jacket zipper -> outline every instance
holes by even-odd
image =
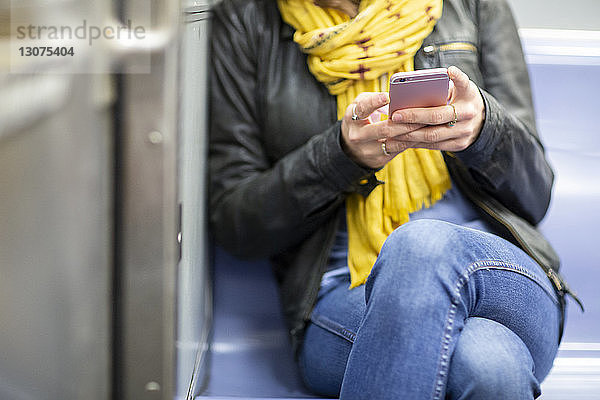
[[[503,218],[492,209],[474,196],[471,196],[469,192],[465,191],[470,200],[482,209],[489,215],[506,228],[518,242],[525,251],[541,266],[545,273],[556,288],[561,294],[569,294],[574,299],[583,312],[584,310],[584,306],[580,299],[556,273],[551,267],[546,268],[542,266],[545,264],[537,257],[535,256],[535,252],[524,242],[511,225],[505,222]],[[445,154],[454,159],[460,164],[460,161],[453,152],[446,151]]]
[[[471,43],[465,42],[453,42],[439,45],[428,45],[423,48],[423,52],[426,54],[431,55],[436,52],[441,51],[467,51],[477,53],[477,47]]]
[[[507,228],[512,235],[526,251],[540,266],[545,265],[535,255],[531,248],[525,243],[511,226],[503,221],[503,219],[493,210],[484,203],[475,198],[471,198],[477,205],[485,211],[493,218]],[[563,294],[567,293],[574,299],[584,312],[584,307],[581,301],[578,297],[559,277],[552,268],[548,267],[549,268],[543,268],[547,276],[559,292],[559,293]]]

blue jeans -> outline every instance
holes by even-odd
[[[417,220],[401,226],[387,239],[365,285],[349,290],[348,275],[338,278],[339,282],[320,292],[299,356],[300,369],[306,385],[317,394],[350,400],[359,399],[532,399],[540,395],[540,384],[551,368],[559,342],[559,332],[562,319],[559,299],[541,267],[520,249],[495,235],[436,220]]]

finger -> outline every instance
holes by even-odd
[[[393,157],[402,152],[411,146],[411,144],[406,142],[400,141],[393,139],[380,143],[381,148],[380,152],[384,155],[383,150],[384,144],[385,142],[385,149],[389,156]]]
[[[386,147],[389,152],[389,149],[395,150],[399,148],[403,149],[412,148],[421,148],[425,149],[456,152],[461,151],[467,148],[469,144],[465,137],[458,137],[436,142],[411,142],[394,139],[387,141]]]
[[[363,128],[361,133],[366,140],[376,140],[381,141],[403,135],[414,131],[423,128],[425,124],[406,124],[394,123],[388,120],[387,120],[369,125]]]
[[[468,91],[470,86],[470,80],[468,76],[456,66],[452,66],[448,68],[448,74],[451,80],[454,84],[455,89],[456,93],[456,96],[460,96]]]
[[[395,139],[412,143],[435,143],[458,138],[465,136],[465,134],[462,126],[455,125],[451,127],[446,125],[427,125],[420,129],[418,129],[403,135],[395,138]]]
[[[364,164],[372,167],[373,168],[379,168],[383,166],[393,158],[404,148],[406,148],[406,144],[401,143],[396,145],[392,148],[389,148],[387,142],[380,142],[372,141],[362,145],[360,151],[360,156]]]
[[[463,137],[459,138],[455,138],[435,143],[419,143],[409,146],[415,148],[422,148],[432,150],[448,151],[453,152],[458,152],[463,150],[467,148],[468,144]]]
[[[351,116],[354,110],[359,119],[365,119],[369,117],[373,112],[389,103],[389,96],[387,92],[363,92],[357,96],[353,104],[352,104],[347,108],[346,113],[347,115],[349,111]],[[352,105],[355,104],[356,106]]]
[[[435,125],[444,124],[454,120],[454,111],[451,105],[444,105],[444,106],[421,108],[409,108],[396,111],[392,116],[392,122],[403,123],[420,124]]]

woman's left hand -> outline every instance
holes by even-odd
[[[386,139],[386,146],[389,152],[394,152],[398,149],[404,149],[408,147],[450,151],[454,152],[464,150],[476,140],[483,126],[485,115],[485,108],[482,96],[478,88],[465,73],[455,66],[450,66],[448,72],[451,82],[449,97],[449,105],[425,108],[411,108],[396,111],[391,118],[393,122],[401,123],[422,124],[427,125],[412,132]]]

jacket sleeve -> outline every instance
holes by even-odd
[[[257,74],[257,55],[263,50],[264,42],[258,37],[260,30],[256,28],[256,11],[249,7],[235,6],[225,2],[215,8],[212,26],[209,162],[210,183],[209,194],[209,216],[212,232],[218,243],[234,254],[243,257],[267,257],[280,253],[297,244],[332,216],[342,203],[347,193],[359,190],[361,178],[372,175],[372,171],[359,166],[346,156],[340,145],[340,122],[334,123],[279,160],[272,161],[265,152],[261,134]]]
[[[479,31],[480,63],[484,80],[485,90],[481,90],[485,105],[486,118],[480,136],[469,148],[455,154],[468,168],[483,190],[487,192],[511,210],[534,225],[540,222],[548,209],[553,181],[553,173],[545,157],[543,148],[536,130],[529,78],[516,26],[508,4],[503,0],[480,0],[476,6]]]

